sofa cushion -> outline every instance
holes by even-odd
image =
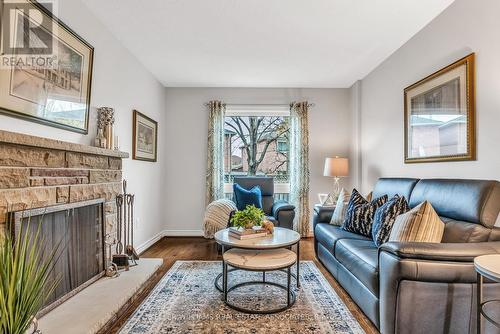
[[[342,228],[347,231],[360,234],[371,238],[371,233],[373,218],[375,211],[386,202],[388,198],[387,195],[375,199],[370,202],[363,198],[355,188],[353,191],[349,201],[345,218]]]
[[[397,217],[392,229],[390,236],[389,241],[400,242],[415,242],[438,243],[442,241],[445,225],[435,211],[432,206],[427,200],[406,213],[402,214]]]
[[[326,223],[320,223],[316,225],[314,233],[316,240],[332,253],[334,253],[335,243],[339,240],[343,239],[370,240],[370,239],[361,235],[353,233],[346,231],[339,227]]]
[[[355,276],[376,296],[378,296],[379,287],[378,278],[378,249],[374,242],[370,240],[341,239],[337,242],[335,248],[335,258],[348,270]]]
[[[397,216],[404,213],[408,211],[409,209],[406,199],[404,197],[397,195],[395,196],[376,210],[373,221],[372,232],[372,238],[378,248],[384,243],[388,241],[392,228]]]
[[[416,184],[410,197],[409,204],[411,208],[415,207],[424,201],[429,201],[439,215],[459,221],[464,221],[479,224],[489,228],[494,226],[500,212],[500,182],[498,181],[455,179],[426,179],[420,181]]]
[[[262,196],[262,209],[266,215],[272,215],[272,209],[274,201],[274,180],[272,177],[252,176],[241,176],[239,177],[234,177],[234,183],[238,184],[242,187],[246,189],[250,189],[253,187],[258,185],[260,188]]]
[[[339,196],[337,200],[334,212],[333,212],[330,224],[338,226],[342,225],[345,218],[347,206],[349,201],[349,194],[343,187],[340,192]]]
[[[258,185],[253,187],[250,189],[246,189],[234,182],[233,186],[233,190],[235,197],[238,210],[244,210],[248,206],[254,205],[257,208],[262,208],[262,195],[260,187]]]
[[[380,197],[386,194],[390,199],[396,195],[404,196],[408,201],[413,189],[417,183],[419,179],[411,178],[379,178],[375,185],[373,192],[374,198]]]
[[[494,229],[490,229],[478,224],[461,221],[454,220],[446,217],[440,216],[441,220],[445,223],[444,234],[441,243],[466,243],[473,242],[471,243],[493,241],[489,238],[492,236]]]

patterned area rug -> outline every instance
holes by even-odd
[[[214,279],[222,270],[221,262],[211,261],[177,261],[123,327],[120,333],[125,334],[192,333],[301,333],[364,333],[361,327],[312,261],[301,261],[301,288],[297,290],[297,301],[290,309],[271,315],[255,315],[238,312],[225,305],[222,300],[222,294],[214,287]],[[246,286],[233,290],[229,295],[232,302],[242,306],[264,308],[268,306],[275,307],[286,302],[286,292],[271,285]],[[229,286],[244,281],[262,279],[262,273],[236,271],[229,274]],[[286,284],[286,274],[281,272],[266,273],[266,280]]]

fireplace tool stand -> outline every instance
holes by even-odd
[[[117,217],[117,236],[116,253],[113,257],[113,263],[115,263],[119,269],[129,270],[129,267],[137,265],[137,261],[140,257],[134,247],[134,203],[135,195],[127,193],[127,181],[123,180],[123,194],[116,195]]]

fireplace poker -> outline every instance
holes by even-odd
[[[128,210],[127,199],[128,196],[127,191],[127,181],[123,179],[123,207],[124,205],[123,211],[123,215],[122,219],[123,225],[123,241],[125,246],[128,244],[127,239],[127,208]]]
[[[134,225],[133,227],[134,221],[134,203],[135,195],[133,195],[129,194],[127,198],[127,203],[129,212],[128,213],[128,237],[126,245],[126,253],[131,259],[135,264],[137,259],[139,259],[139,257],[134,247],[133,237]]]
[[[123,251],[123,246],[121,237],[122,233],[122,216],[123,198],[123,194],[122,196],[121,194],[116,196],[117,214],[117,234],[116,253],[120,255]]]

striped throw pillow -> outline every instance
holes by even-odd
[[[417,242],[440,243],[443,237],[445,225],[441,220],[431,204],[427,200],[406,213],[398,216],[393,226],[389,239],[389,241],[402,242]]]
[[[346,212],[347,205],[349,200],[349,194],[343,187],[342,190],[341,190],[331,219],[330,224],[338,226],[341,226],[344,220]]]
[[[347,207],[346,215],[342,227],[344,230],[369,237],[371,237],[371,233],[373,218],[375,211],[388,200],[388,196],[385,195],[369,202],[354,188]]]

